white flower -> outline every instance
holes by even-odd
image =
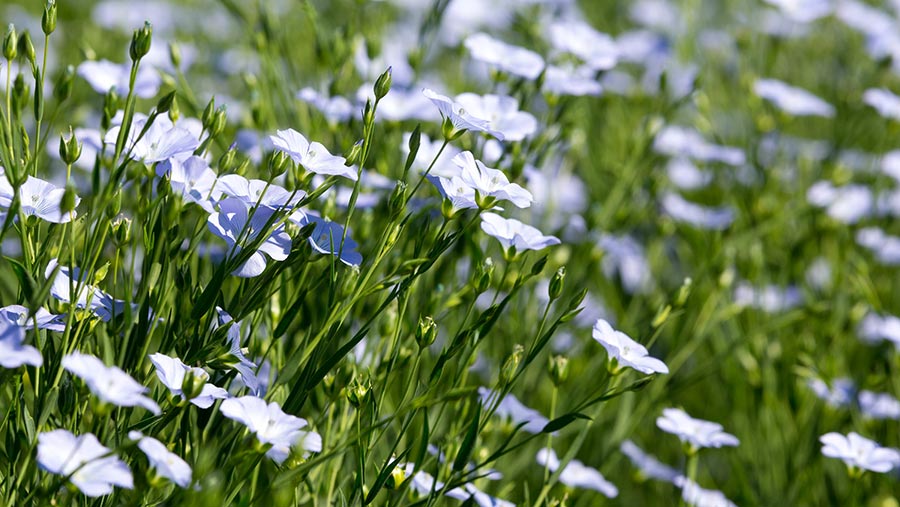
[[[819,116],[829,118],[835,115],[834,107],[820,98],[801,88],[790,86],[783,82],[772,79],[758,79],[754,84],[754,92],[760,97],[771,102],[780,109],[793,116]]]
[[[564,96],[599,96],[603,91],[603,87],[595,78],[591,69],[586,66],[578,67],[549,65],[546,69],[543,84],[543,91],[553,94]]]
[[[156,402],[143,394],[149,390],[119,368],[114,366],[108,367],[99,359],[93,356],[76,352],[63,357],[62,362],[63,368],[83,380],[91,391],[102,400],[117,406],[126,407],[141,406],[158,416],[161,412]]]
[[[702,206],[684,199],[681,195],[673,192],[667,192],[662,196],[660,204],[664,212],[679,222],[687,223],[702,229],[715,230],[723,230],[728,228],[734,220],[734,210],[728,207],[713,208]]]
[[[777,7],[788,17],[792,20],[799,23],[808,23],[815,20],[829,15],[833,9],[832,0],[767,0],[765,1]]]
[[[667,366],[660,360],[650,356],[646,348],[632,339],[624,333],[616,330],[606,321],[602,319],[598,319],[593,328],[592,337],[605,348],[610,360],[616,359],[619,366],[629,367],[645,374],[661,373],[665,374],[669,372]]]
[[[535,434],[542,432],[549,420],[537,411],[524,405],[512,394],[508,394],[498,403],[495,413],[498,417],[510,419],[513,424],[517,426],[524,423],[522,429],[527,432]],[[478,391],[483,406],[488,407],[492,406],[496,401],[496,399],[499,394],[484,387],[479,387]]]
[[[204,380],[208,380],[209,374],[201,368],[187,366],[179,358],[175,358],[159,353],[148,355],[155,368],[157,376],[161,383],[167,387],[173,395],[179,396],[183,399],[185,398],[182,388],[185,377],[189,371],[194,377]],[[227,391],[210,383],[205,382],[199,394],[189,400],[193,404],[201,408],[208,408],[214,403],[215,399],[227,399],[229,395]]]
[[[871,419],[883,420],[887,419],[894,420],[900,420],[900,402],[893,396],[887,393],[878,393],[866,390],[862,390],[859,394],[858,398],[860,409],[864,416]]]
[[[538,229],[514,219],[507,219],[492,213],[482,213],[481,229],[487,234],[497,239],[505,250],[514,249],[515,253],[527,250],[540,250],[548,246],[560,244],[560,240],[553,236],[545,236]]]
[[[833,186],[830,182],[822,180],[813,184],[807,191],[807,200],[814,206],[826,209],[826,213],[832,218],[845,224],[854,224],[865,218],[872,216],[875,210],[875,199],[870,188],[866,186],[857,184],[850,184],[839,187]]]
[[[632,463],[636,466],[645,477],[673,483],[680,474],[677,470],[659,461],[655,458],[644,451],[630,440],[624,440],[620,446],[620,451],[627,456]]]
[[[514,205],[520,208],[528,208],[534,200],[532,194],[518,184],[510,183],[503,171],[487,167],[480,161],[476,160],[471,152],[465,151],[454,157],[452,161],[461,171],[458,177],[454,177],[448,183],[442,178],[441,183],[444,188],[462,185],[466,188],[476,191],[482,198],[491,197],[500,201],[509,201]],[[478,207],[477,203],[473,201],[469,207]]]
[[[900,120],[900,97],[885,89],[868,89],[862,94],[863,102],[876,109],[881,116],[891,119]]]
[[[894,449],[882,447],[876,442],[868,439],[854,432],[850,433],[846,436],[832,432],[821,436],[819,440],[823,445],[822,452],[823,456],[842,459],[849,468],[868,470],[881,473],[885,473],[900,465],[900,453]]]
[[[534,116],[527,112],[519,110],[517,100],[511,96],[488,94],[483,96],[472,93],[464,93],[456,96],[455,100],[469,113],[477,117],[487,119],[492,129],[502,134],[504,140],[512,142],[521,141],[535,133],[538,128],[538,123]]]
[[[797,307],[803,303],[803,293],[795,286],[789,286],[784,288],[773,285],[767,285],[760,288],[754,287],[747,282],[743,281],[736,285],[734,292],[734,303],[742,307],[746,306],[756,308],[768,313],[784,311]]]
[[[707,141],[695,130],[684,127],[670,125],[665,127],[658,133],[654,142],[654,148],[657,152],[665,155],[682,157],[709,162],[719,162],[737,167],[743,166],[746,161],[746,157],[742,149],[714,144]]]
[[[192,479],[192,471],[190,465],[177,455],[169,451],[167,447],[157,439],[150,437],[144,435],[138,431],[131,431],[128,435],[129,439],[138,442],[138,446],[144,453],[147,457],[150,464],[156,470],[159,475],[168,479],[182,488],[187,488]]]
[[[185,160],[192,156],[194,151],[200,146],[199,134],[191,129],[193,125],[185,119],[180,121],[177,126],[164,116],[157,116],[141,137],[141,133],[149,120],[146,116],[136,114],[132,123],[125,146],[126,153],[130,149],[130,156],[148,165],[174,158]],[[115,145],[122,125],[117,125],[109,130],[103,141],[111,145]]]
[[[64,429],[41,433],[38,437],[38,463],[41,468],[49,472],[67,477],[81,492],[90,497],[97,497],[111,493],[114,486],[133,489],[133,478],[130,470],[124,462],[111,453],[110,449],[100,444],[94,435],[89,433],[77,437]]]
[[[702,488],[695,482],[683,476],[676,477],[675,484],[682,489],[682,497],[687,504],[696,507],[738,507],[733,503],[721,492],[716,490],[710,490]]]
[[[70,212],[62,212],[61,206],[65,189],[57,187],[51,183],[29,175],[27,180],[19,189],[19,199],[22,213],[28,216],[35,216],[46,221],[54,223],[66,223],[75,218],[76,214],[74,210]],[[75,205],[80,204],[80,198],[75,195]]]
[[[544,61],[542,57],[533,51],[517,46],[511,45],[483,33],[476,33],[466,38],[464,44],[471,54],[473,58],[493,66],[506,73],[532,80],[537,79],[544,67]]]
[[[500,140],[504,139],[503,134],[494,130],[490,122],[487,118],[481,118],[469,112],[460,104],[452,100],[448,97],[437,93],[425,87],[422,92],[424,96],[430,100],[439,110],[442,116],[450,121],[456,130],[464,131],[484,132]]]
[[[11,369],[26,364],[37,367],[41,366],[43,362],[40,352],[34,347],[23,344],[25,336],[25,328],[5,320],[0,322],[0,366]]]
[[[861,246],[871,251],[878,261],[886,265],[893,265],[900,264],[900,237],[885,234],[882,230],[876,227],[868,227],[859,230],[856,235],[856,242]],[[900,344],[900,338],[897,343]]]
[[[618,58],[617,47],[614,40],[609,36],[596,30],[585,22],[577,20],[553,22],[549,27],[549,33],[552,44],[557,52],[574,54],[594,71],[609,70],[617,64]]]
[[[666,166],[667,175],[669,179],[676,187],[687,190],[692,190],[704,188],[712,181],[713,175],[709,172],[701,170],[689,160],[681,158],[672,158]]]
[[[341,176],[354,181],[358,178],[355,168],[347,167],[345,158],[331,154],[322,143],[308,141],[303,135],[293,129],[277,130],[277,135],[269,137],[276,149],[284,152],[295,162],[301,165],[307,170],[316,174]]]
[[[309,452],[320,452],[322,448],[321,436],[315,432],[301,430],[308,425],[306,420],[283,412],[279,405],[274,402],[267,404],[263,399],[253,396],[245,396],[238,398],[231,398],[222,402],[220,409],[223,415],[244,425],[253,433],[262,444],[271,444],[271,448],[265,454],[279,464],[283,463],[290,453],[292,447],[297,446]]]
[[[610,498],[618,497],[618,490],[615,485],[606,480],[600,472],[593,468],[584,465],[581,461],[572,459],[559,474],[559,481],[567,486],[595,490]],[[554,450],[543,448],[536,454],[536,460],[541,466],[545,466],[552,472],[556,472],[561,464]]]
[[[696,449],[711,447],[718,448],[724,446],[737,446],[740,442],[735,436],[725,432],[720,424],[708,421],[693,418],[681,409],[669,408],[663,410],[663,415],[656,419],[657,426],[664,431],[678,436],[681,441],[689,444]]]

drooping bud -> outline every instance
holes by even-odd
[[[132,62],[137,62],[149,53],[152,37],[152,25],[146,21],[143,27],[134,31],[129,51]]]
[[[548,363],[548,369],[552,383],[558,387],[567,380],[569,369],[568,357],[560,355],[550,356]]]
[[[55,31],[57,22],[57,7],[56,0],[48,0],[45,6],[41,21],[41,25],[43,33],[48,36]]]
[[[420,317],[415,334],[415,338],[420,350],[428,347],[435,341],[437,333],[437,327],[432,317],[428,316],[424,318]]]
[[[386,71],[377,78],[374,87],[374,91],[375,95],[378,100],[382,99],[390,90],[392,82],[392,67],[388,67]]]
[[[17,54],[17,49],[18,37],[14,24],[9,24],[7,32],[3,40],[3,55],[5,59],[12,60],[16,58]]]
[[[565,267],[560,267],[550,280],[548,291],[548,295],[551,301],[559,298],[562,291],[566,274]]]

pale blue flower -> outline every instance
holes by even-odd
[[[743,281],[736,285],[734,292],[734,303],[741,307],[753,307],[768,313],[784,311],[797,307],[803,303],[803,293],[795,286],[781,287],[773,285],[766,285],[762,287],[754,287],[747,282]]]
[[[230,174],[219,177],[216,188],[231,197],[239,199],[249,207],[257,205],[264,206],[275,210],[286,207],[291,208],[301,201],[307,194],[301,190],[291,192],[276,184],[257,179],[249,179],[236,174]]]
[[[876,89],[872,88],[865,91],[862,96],[863,102],[877,110],[880,115],[886,118],[896,120],[900,120],[900,98],[889,90],[881,88]]]
[[[832,381],[830,387],[824,380],[817,378],[813,378],[808,381],[809,387],[818,398],[826,402],[829,406],[837,408],[848,406],[852,404],[856,395],[856,387],[852,380],[848,378],[837,378]]]
[[[233,318],[225,311],[221,307],[216,307],[217,315],[216,326],[229,326],[227,330],[227,338],[229,346],[229,352],[233,357],[235,362],[231,365],[238,373],[240,379],[250,390],[254,395],[261,395],[266,386],[263,380],[259,379],[255,371],[257,365],[246,357],[245,350],[241,346],[242,337],[241,332],[241,322],[235,322]]]
[[[314,431],[302,430],[308,425],[306,420],[283,412],[280,406],[274,402],[267,404],[263,399],[253,396],[244,396],[239,398],[231,398],[222,402],[220,410],[223,415],[246,426],[251,433],[255,434],[260,443],[271,446],[265,454],[279,464],[283,463],[290,453],[293,447],[299,447],[305,456],[312,452],[322,452],[322,440],[320,435]]]
[[[602,271],[607,278],[612,278],[618,274],[624,289],[627,293],[632,294],[643,292],[649,289],[652,285],[652,276],[648,260],[642,245],[632,237],[627,235],[618,236],[610,234],[603,234],[599,239],[598,245],[604,253],[601,263]]]
[[[644,477],[663,481],[673,483],[680,474],[677,470],[661,462],[643,450],[630,440],[624,440],[620,446],[620,451],[627,456],[634,466],[636,466]]]
[[[705,448],[717,448],[725,446],[739,446],[739,441],[735,436],[723,431],[723,427],[717,423],[693,418],[681,409],[673,408],[665,408],[663,414],[656,421],[657,426],[664,431],[676,435],[683,442],[696,449]]]
[[[667,366],[660,360],[650,356],[647,349],[624,333],[614,329],[606,320],[598,319],[593,328],[592,337],[606,349],[610,361],[616,360],[619,367],[628,367],[645,374],[661,373],[665,374],[669,372]]]
[[[524,423],[522,430],[535,434],[540,433],[550,421],[539,412],[524,405],[513,394],[507,394],[499,403],[494,414],[501,418],[510,420],[514,426]],[[479,387],[478,391],[481,402],[484,407],[490,407],[495,403],[499,393],[493,391],[484,387]]]
[[[97,93],[106,94],[110,89],[114,89],[120,97],[124,97],[128,95],[131,66],[130,62],[118,64],[105,60],[98,61],[86,61],[77,66],[77,74],[86,80]],[[147,66],[141,66],[138,70],[134,91],[135,96],[146,99],[154,97],[158,92],[162,81],[157,71]]]
[[[144,395],[149,389],[135,381],[129,374],[115,366],[107,367],[101,360],[94,356],[77,352],[63,356],[61,367],[83,380],[93,394],[104,401],[117,406],[126,407],[141,406],[156,415],[161,413],[160,409],[156,402]]]
[[[266,229],[266,225],[275,212],[267,207],[257,207],[251,216],[247,203],[237,198],[228,197],[219,203],[219,211],[208,216],[208,228],[216,235],[225,240],[229,247],[230,257],[236,256],[246,245],[251,243]],[[262,274],[266,267],[265,254],[277,261],[286,260],[291,250],[292,241],[282,225],[275,228],[250,257],[231,273],[239,277],[254,277]]]
[[[352,167],[347,167],[345,158],[331,154],[325,146],[317,142],[310,142],[300,133],[292,129],[277,131],[277,135],[269,136],[276,149],[284,152],[295,162],[314,174],[341,176],[354,181],[358,178],[356,172]]]
[[[297,94],[297,98],[311,105],[321,112],[329,122],[343,122],[349,120],[352,116],[354,112],[354,108],[350,101],[343,97],[339,96],[330,97],[311,88],[307,87],[300,90]]]
[[[614,498],[618,496],[618,490],[616,486],[604,478],[598,470],[587,466],[579,460],[571,459],[558,475],[559,482],[571,487],[594,490],[609,498]],[[539,465],[546,467],[552,472],[557,472],[561,464],[554,450],[542,447],[537,453],[536,460]]]
[[[67,477],[71,483],[87,496],[96,497],[112,493],[114,486],[129,489],[133,489],[133,480],[131,472],[127,465],[112,453],[110,449],[100,444],[93,434],[87,433],[77,437],[67,430],[60,429],[38,434],[37,463],[45,471]]]
[[[551,43],[557,53],[565,53],[574,55],[581,59],[587,66],[596,71],[608,70],[614,67],[618,61],[617,47],[614,40],[609,36],[596,30],[582,20],[573,20],[558,21],[549,25],[548,30]]]
[[[138,442],[137,446],[147,457],[151,467],[155,469],[158,475],[168,479],[182,488],[186,488],[190,485],[192,478],[192,471],[190,465],[177,455],[171,452],[163,443],[156,439],[145,435],[138,431],[130,431],[128,435],[130,440]]]
[[[41,366],[43,362],[40,352],[34,347],[23,344],[25,336],[25,329],[16,324],[5,321],[0,321],[0,366],[10,369],[19,367],[25,364],[37,367]]]
[[[835,432],[831,432],[821,436],[819,440],[823,445],[822,450],[823,456],[840,459],[851,469],[860,469],[883,473],[889,472],[900,464],[900,452],[894,449],[881,446],[876,442],[851,431],[847,436]]]
[[[745,153],[738,148],[713,144],[704,139],[697,131],[690,128],[670,125],[659,131],[654,142],[654,150],[665,155],[683,157],[706,162],[719,162],[737,167],[743,166],[746,161]]]
[[[887,265],[895,265],[900,264],[900,237],[889,235],[882,230],[876,227],[869,227],[858,230],[856,236],[856,242],[861,246],[871,251],[871,252],[880,263]]]
[[[132,123],[128,138],[125,144],[126,152],[130,149],[130,156],[148,165],[174,158],[185,160],[191,156],[201,143],[198,133],[191,129],[191,123],[184,119],[179,121],[178,125],[173,124],[166,116],[157,116],[142,137],[141,133],[145,127],[148,120],[146,116],[136,114]],[[122,125],[116,125],[109,130],[104,138],[104,142],[114,146],[118,137]]]
[[[799,23],[808,23],[829,15],[834,8],[831,0],[764,0],[768,3],[777,7],[783,13],[792,20]]]
[[[682,497],[687,504],[694,507],[738,507],[734,503],[729,500],[722,492],[715,490],[704,489],[695,482],[683,476],[679,476],[674,483],[682,489]]]
[[[502,171],[485,166],[482,162],[475,159],[471,152],[465,151],[456,156],[450,161],[460,169],[459,174],[449,178],[437,178],[436,184],[443,195],[452,201],[455,209],[479,208],[478,198],[492,198],[498,201],[508,201],[520,208],[528,208],[534,200],[531,193],[516,183],[511,183]],[[435,183],[435,178],[430,180]]]
[[[858,399],[860,410],[866,418],[880,420],[900,420],[900,401],[889,393],[878,393],[866,390],[864,390],[859,393]]]
[[[886,314],[882,315],[869,311],[859,324],[858,331],[861,339],[866,342],[876,344],[885,341],[891,342],[896,348],[900,349],[900,317]]]
[[[125,301],[115,299],[110,295],[102,290],[88,283],[86,278],[80,269],[60,266],[52,282],[50,293],[53,297],[64,303],[73,303],[70,295],[72,286],[77,291],[74,299],[74,305],[80,309],[88,309],[105,322],[122,312],[125,306]],[[58,263],[57,259],[51,259],[45,271],[45,276],[49,278],[57,269]],[[137,306],[132,306],[137,312]]]
[[[214,205],[220,199],[222,192],[217,185],[217,175],[209,166],[208,162],[200,157],[192,156],[182,161],[175,158],[170,158],[158,164],[156,170],[158,176],[167,178],[174,194],[180,195],[185,202],[194,203],[200,206],[208,213],[215,212]]]
[[[157,376],[161,383],[166,386],[173,395],[185,399],[182,389],[185,377],[190,372],[194,377],[204,380],[209,380],[209,374],[201,368],[187,366],[178,358],[171,357],[160,353],[148,355],[156,370]],[[229,395],[227,391],[208,382],[205,382],[199,394],[189,400],[193,404],[200,408],[210,408],[216,399],[227,399]]]
[[[307,215],[308,222],[316,224],[313,232],[309,239],[311,247],[318,253],[326,255],[339,255],[339,260],[349,266],[359,266],[362,262],[362,255],[357,252],[358,244],[350,237],[349,232],[344,238],[344,230],[341,225],[333,221],[321,218],[311,213]],[[341,243],[343,237],[343,246]]]
[[[19,198],[21,212],[27,216],[35,216],[43,220],[53,223],[66,223],[75,218],[76,214],[74,210],[68,213],[62,212],[61,205],[65,189],[57,187],[51,183],[29,175],[27,179],[19,189]],[[75,195],[75,205],[80,204],[80,198]],[[7,196],[3,196],[1,200],[5,202]]]
[[[686,223],[702,229],[715,230],[723,230],[728,228],[733,222],[735,215],[734,210],[729,207],[710,208],[688,201],[679,194],[672,192],[667,192],[661,197],[660,204],[664,212],[678,222]]]
[[[38,329],[44,329],[52,331],[61,332],[65,330],[65,315],[58,315],[52,314],[44,308],[39,308],[33,316],[27,308],[21,305],[10,305],[5,307],[0,308],[0,322],[5,321],[21,327],[26,330],[34,329],[36,320]]]

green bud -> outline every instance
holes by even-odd
[[[537,276],[542,272],[546,265],[548,261],[548,257],[545,255],[538,260],[532,265],[531,270],[531,276]]]
[[[35,50],[29,33],[26,29],[19,37],[17,43],[17,51],[25,56],[34,69],[36,63],[36,59]]]
[[[212,125],[212,129],[210,131],[210,136],[217,136],[223,132],[227,124],[227,113],[226,115],[227,106],[222,104],[216,111],[214,117],[214,121]]]
[[[177,97],[176,95],[173,99],[168,111],[168,116],[171,121],[175,124],[180,118],[180,109],[178,105]]]
[[[667,304],[657,312],[657,314],[651,322],[651,326],[655,329],[665,323],[668,318],[670,314],[672,309],[671,305]]]
[[[122,215],[118,215],[113,221],[111,225],[115,240],[118,245],[124,245],[128,244],[130,240],[132,220]]]
[[[404,211],[407,199],[407,184],[403,182],[398,182],[390,197],[388,202],[390,215],[393,218],[399,217]]]
[[[176,42],[171,42],[168,44],[169,54],[170,60],[173,66],[176,70],[180,69],[182,60],[182,55],[179,47]]]
[[[68,183],[65,188],[61,202],[60,206],[61,212],[66,213],[73,212],[76,206],[76,190],[74,186]]]
[[[551,301],[559,298],[563,288],[566,272],[565,267],[560,267],[553,276],[549,284],[548,294]]]
[[[292,159],[283,151],[277,150],[271,154],[268,165],[271,178],[273,179],[285,173],[292,163]]]
[[[16,30],[13,24],[8,24],[8,30],[3,40],[3,55],[5,59],[12,60],[16,58],[17,54],[17,48],[18,38]]]
[[[222,154],[218,160],[218,167],[220,172],[229,173],[233,167],[233,166],[237,152],[236,146],[231,146],[227,151]]]
[[[473,286],[477,294],[482,294],[489,288],[494,270],[495,267],[491,258],[487,257],[483,263],[476,267],[472,280]]]
[[[450,199],[446,198],[442,201],[441,207],[441,211],[442,215],[445,219],[450,220],[454,218],[460,210],[456,209]]]
[[[200,368],[190,368],[185,374],[182,384],[181,389],[185,399],[190,400],[195,398],[200,394],[208,379],[208,374]]]
[[[363,150],[362,149],[364,145],[364,140],[360,139],[352,145],[349,151],[346,156],[346,161],[345,165],[349,167],[358,164]]]
[[[372,386],[370,380],[355,379],[348,388],[347,395],[348,400],[354,407],[358,409],[366,405],[372,396]]]
[[[675,307],[683,307],[687,300],[691,292],[692,286],[692,279],[689,277],[685,278],[683,283],[679,290],[675,300]]]
[[[75,67],[69,64],[62,73],[58,77],[54,85],[54,97],[58,103],[66,102],[71,96],[74,83],[75,73]]]
[[[508,385],[514,377],[517,371],[524,353],[524,348],[521,344],[516,344],[512,352],[505,360],[500,372],[500,382],[504,385]]]
[[[49,0],[45,6],[41,21],[41,25],[43,33],[48,36],[55,31],[57,22],[57,9],[56,0]]]
[[[386,481],[384,485],[385,488],[390,490],[399,488],[403,483],[406,479],[405,471],[402,467],[396,466],[392,471],[390,475]]]
[[[176,92],[173,90],[167,94],[162,97],[159,101],[156,108],[157,113],[164,114],[168,112],[172,106],[176,99]]]
[[[202,125],[205,130],[210,131],[212,128],[215,121],[216,106],[215,101],[215,96],[212,96],[203,111],[201,118]]]
[[[548,363],[548,369],[552,383],[558,387],[567,380],[569,369],[568,357],[560,355],[550,356]]]
[[[378,100],[382,99],[390,90],[392,82],[392,67],[388,67],[386,71],[377,78],[374,87],[374,92],[377,99]]]
[[[44,109],[43,91],[41,86],[36,85],[34,90],[33,103],[33,110],[35,121],[43,117]],[[41,82],[41,69],[34,65],[33,70],[33,76],[36,84]]]
[[[138,62],[149,53],[152,37],[152,25],[146,21],[143,27],[134,31],[129,51],[132,62]]]
[[[371,125],[374,121],[374,109],[370,100],[367,99],[364,109],[363,120],[365,125]]]
[[[30,89],[26,85],[23,75],[20,73],[16,75],[13,83],[12,96],[12,102],[13,100],[12,108],[16,115],[19,115],[22,109],[27,102],[27,97],[30,93]]]
[[[415,338],[420,350],[429,347],[435,340],[437,333],[437,327],[432,317],[428,316],[424,318],[420,317],[415,334]]]
[[[68,140],[65,135],[61,135],[59,150],[60,158],[68,165],[74,164],[80,157],[83,145],[78,143],[71,126],[70,125]]]

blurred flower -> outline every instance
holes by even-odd
[[[566,66],[548,65],[545,72],[543,83],[543,90],[554,95],[567,96],[599,96],[603,91],[603,87],[596,79],[592,70],[586,66],[578,67]]]
[[[135,381],[132,377],[116,366],[107,367],[101,360],[94,356],[77,352],[63,356],[62,367],[67,371],[83,380],[92,393],[104,401],[117,406],[126,407],[141,406],[156,415],[161,413],[160,409],[156,402],[144,395],[149,389]]]
[[[875,200],[871,190],[867,186],[851,184],[840,187],[836,187],[829,182],[823,180],[815,183],[809,187],[806,195],[809,202],[814,206],[826,209],[827,214],[834,219],[846,224],[853,224],[872,215],[875,209]]]
[[[776,107],[793,116],[818,116],[830,118],[835,115],[834,107],[806,90],[788,85],[784,82],[773,79],[757,79],[753,87],[755,93],[760,97],[773,103]]]
[[[629,367],[645,374],[661,373],[666,374],[670,371],[663,362],[650,356],[648,350],[642,345],[633,340],[623,332],[615,330],[608,322],[599,318],[592,329],[592,337],[606,349],[610,361],[615,360],[620,367]]]
[[[339,96],[330,97],[306,86],[298,92],[297,98],[309,104],[321,112],[329,122],[343,122],[349,120],[352,116],[354,112],[354,108],[350,101],[343,97]]]
[[[630,440],[624,440],[620,446],[620,451],[628,457],[632,464],[636,466],[645,477],[672,483],[681,475],[676,469],[662,463],[652,456],[648,454]]]
[[[38,447],[37,460],[40,467],[48,472],[64,476],[85,495],[91,497],[97,497],[111,493],[114,485],[128,489],[133,489],[133,480],[131,472],[126,464],[112,453],[110,449],[100,444],[94,435],[89,433],[77,437],[67,430],[59,429],[38,434]]]
[[[857,231],[855,239],[859,245],[871,251],[878,261],[886,265],[895,265],[900,264],[900,237],[887,235],[884,231],[876,227],[867,227]]]
[[[787,16],[794,21],[801,23],[808,23],[815,20],[829,15],[833,9],[832,0],[764,0],[768,3],[777,7]]]
[[[525,406],[513,394],[508,394],[498,403],[495,415],[502,418],[508,418],[515,427],[523,423],[522,430],[534,434],[541,433],[549,421],[548,419],[535,410]],[[488,407],[492,406],[496,401],[499,394],[485,387],[479,387],[478,392],[483,406]]]
[[[80,309],[89,309],[102,320],[106,322],[123,311],[125,302],[121,300],[114,299],[111,295],[88,283],[80,269],[63,266],[60,266],[55,276],[50,289],[50,294],[55,298],[64,303],[73,303],[70,297],[70,293],[73,286],[77,294],[73,304]],[[44,275],[49,278],[57,268],[58,264],[57,259],[50,259]],[[138,307],[133,306],[136,312]]]
[[[727,499],[722,492],[715,490],[710,490],[702,488],[695,482],[683,476],[676,477],[675,484],[682,489],[682,497],[687,504],[696,507],[738,507],[734,503]]]
[[[209,379],[209,374],[201,368],[187,366],[179,358],[175,358],[159,353],[155,353],[148,356],[156,369],[156,374],[161,383],[168,388],[173,395],[186,399],[182,390],[186,376],[190,372],[196,380],[203,382],[200,392],[188,401],[198,407],[205,409],[210,407],[216,399],[225,399],[229,397],[228,391],[205,381]]]
[[[106,94],[110,89],[114,89],[122,98],[128,95],[131,66],[130,62],[118,64],[105,60],[98,61],[86,61],[78,65],[77,72],[97,93]],[[141,66],[138,70],[134,88],[134,92],[137,97],[148,99],[154,97],[158,92],[162,82],[158,72],[151,66]]]
[[[808,385],[818,398],[824,401],[829,405],[836,408],[848,406],[852,404],[854,400],[856,392],[856,387],[852,380],[848,378],[838,378],[833,380],[830,387],[823,379],[813,378],[808,381]]]
[[[888,341],[894,344],[900,350],[900,318],[892,315],[881,315],[869,311],[859,324],[858,331],[862,340],[871,343],[878,343],[882,341]]]
[[[535,133],[538,129],[538,123],[534,116],[527,112],[518,110],[518,101],[511,96],[488,94],[483,96],[471,93],[464,93],[457,96],[455,100],[460,105],[469,113],[479,118],[483,118],[489,121],[491,129],[502,134],[503,140],[512,142],[521,141]]]
[[[819,440],[823,445],[822,450],[823,456],[841,459],[849,468],[867,470],[881,473],[885,473],[900,465],[900,452],[894,449],[882,447],[877,443],[853,432],[845,436],[838,433],[832,432],[821,436]]]
[[[292,129],[277,131],[277,135],[270,137],[276,149],[284,152],[305,169],[316,174],[341,176],[354,181],[357,180],[356,170],[345,165],[346,161],[343,157],[332,155],[325,146],[317,142],[310,142],[300,133]]]
[[[469,51],[473,58],[497,68],[502,71],[512,75],[532,80],[536,79],[544,68],[544,60],[540,55],[530,50],[521,47],[508,44],[483,33],[477,33],[467,37],[464,44]]]
[[[609,70],[617,64],[618,59],[617,48],[614,40],[606,34],[599,32],[585,22],[578,20],[556,21],[548,26],[548,31],[551,44],[558,53],[568,53],[578,57],[593,70],[598,71]]]
[[[699,205],[686,200],[679,194],[672,192],[666,192],[661,198],[661,206],[664,212],[677,221],[690,224],[702,229],[715,230],[723,230],[729,227],[734,219],[734,210],[728,207],[712,208]]]
[[[663,410],[663,415],[657,418],[656,425],[664,431],[678,436],[681,441],[688,444],[694,449],[707,448],[718,448],[724,446],[737,446],[740,442],[735,436],[725,432],[720,424],[693,418],[681,409],[669,408]]]
[[[442,140],[431,140],[426,134],[421,134],[419,147],[412,168],[424,173],[434,160],[434,164],[429,174],[432,176],[448,179],[461,174],[461,168],[451,161],[462,151],[448,143],[439,157],[438,154],[443,144]],[[404,133],[401,148],[405,156],[409,156],[409,143],[410,133]]]
[[[608,279],[618,274],[625,291],[630,294],[647,291],[652,285],[652,276],[643,246],[629,235],[616,236],[611,234],[602,234],[599,240],[599,246],[604,252],[601,263],[602,271]]]
[[[694,190],[704,188],[712,181],[713,176],[710,172],[701,170],[689,160],[682,158],[672,158],[666,166],[667,175],[669,179],[676,187],[686,190]]]
[[[580,460],[570,460],[559,474],[558,478],[561,483],[571,487],[589,489],[599,492],[610,499],[618,496],[618,490],[615,485],[606,480],[600,472],[593,468],[584,465]],[[536,460],[539,465],[547,467],[552,472],[556,472],[560,466],[560,462],[554,450],[542,447],[537,453]]]
[[[36,367],[42,366],[43,362],[40,352],[34,347],[23,344],[25,336],[25,328],[21,327],[17,324],[6,321],[0,321],[0,367],[11,369],[27,364]]]
[[[886,118],[896,120],[900,120],[900,97],[885,89],[868,89],[862,94],[863,102],[876,109],[880,115]]]
[[[869,419],[886,420],[884,419],[896,420],[900,420],[900,402],[893,396],[887,393],[878,393],[866,390],[859,392],[859,398],[858,398],[860,409],[863,415]]]
[[[732,147],[716,145],[708,142],[696,131],[690,128],[670,125],[665,127],[658,133],[654,142],[654,149],[659,153],[666,155],[684,157],[707,162],[719,162],[734,166],[742,166],[746,160],[743,150]]]
[[[190,485],[192,478],[192,471],[189,465],[181,458],[177,455],[169,451],[167,447],[157,439],[150,437],[144,435],[138,431],[131,431],[127,434],[130,440],[138,442],[138,447],[147,457],[150,464],[156,471],[159,475],[168,479],[182,488],[186,488]]]
[[[274,402],[266,404],[263,399],[253,396],[245,396],[238,398],[231,398],[222,402],[220,410],[223,415],[246,426],[250,432],[255,434],[260,443],[271,446],[265,454],[279,464],[283,463],[290,453],[292,447],[297,446],[304,450],[304,455],[322,450],[322,438],[317,432],[301,430],[308,425],[306,420],[283,412],[280,406]]]

